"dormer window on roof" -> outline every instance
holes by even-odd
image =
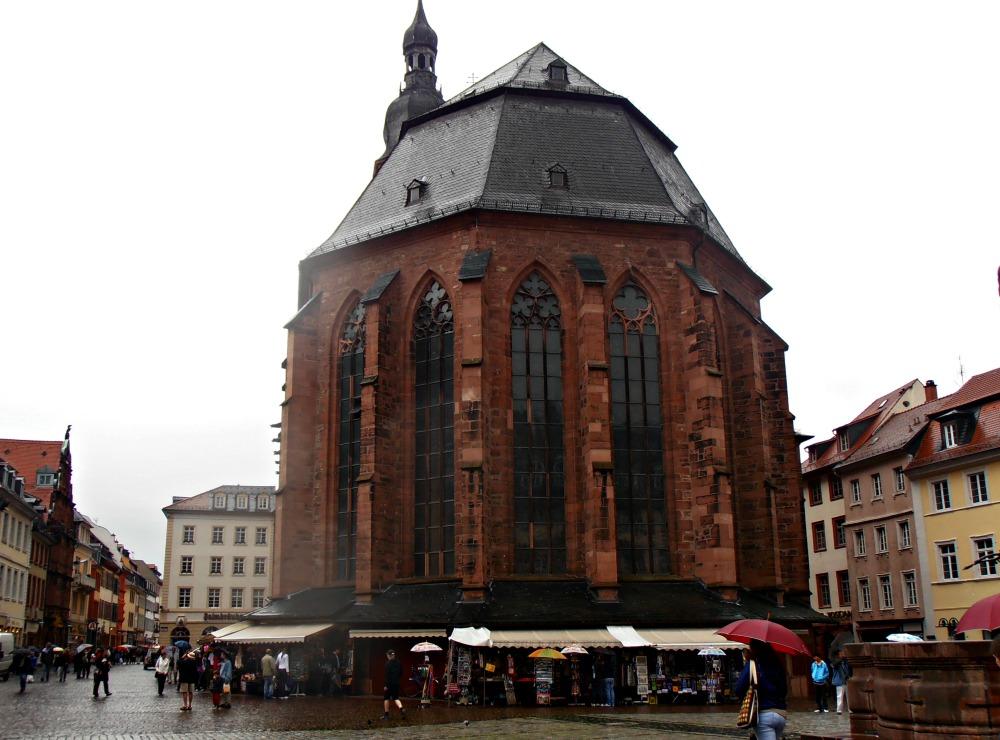
[[[421,201],[427,189],[427,182],[420,178],[411,181],[406,190],[406,205],[409,206]]]
[[[848,433],[845,431],[839,434],[839,450],[843,452],[847,451],[850,447],[850,439]]]
[[[550,63],[548,67],[548,80],[554,82],[562,82],[564,83],[568,81],[567,68],[566,63],[558,59]]]
[[[957,422],[951,421],[942,424],[942,437],[944,450],[958,446],[958,435]]]
[[[569,186],[567,170],[559,164],[555,164],[547,170],[549,178],[549,188],[557,188],[568,189]]]

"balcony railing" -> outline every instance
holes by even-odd
[[[94,590],[96,587],[96,579],[92,576],[80,573],[74,573],[73,580],[74,587],[81,589]]]

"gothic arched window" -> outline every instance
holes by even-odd
[[[448,575],[455,572],[454,533],[454,401],[453,397],[454,319],[452,304],[444,288],[435,280],[427,290],[416,313],[414,325],[413,356],[415,372],[415,464],[414,487],[415,514],[414,523],[414,576]]]
[[[620,575],[662,574],[669,570],[667,543],[665,485],[662,440],[663,423],[661,414],[659,342],[656,316],[650,299],[637,285],[630,283],[624,286],[614,298],[609,324],[611,400],[618,562]]]
[[[358,478],[360,470],[361,432],[361,389],[364,372],[365,330],[365,307],[359,303],[345,321],[338,348],[339,412],[337,417],[339,426],[337,468],[337,536],[336,555],[338,580],[351,580],[355,577]]]
[[[515,573],[527,574],[564,573],[566,568],[562,364],[562,329],[559,303],[550,286],[534,271],[518,288],[511,307],[511,345],[514,448]]]

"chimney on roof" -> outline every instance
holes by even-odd
[[[937,387],[933,380],[927,380],[924,386],[925,388],[925,400],[928,402],[937,400],[938,396]]]

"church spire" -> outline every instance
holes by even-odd
[[[423,7],[422,0],[418,0],[415,16],[410,26],[406,29],[403,39],[403,52],[406,68],[404,79],[405,85],[397,99],[392,102],[387,109],[383,133],[386,149],[383,158],[393,149],[398,141],[401,127],[404,122],[440,106],[444,101],[438,88],[435,70],[437,51],[437,34],[429,24]]]

